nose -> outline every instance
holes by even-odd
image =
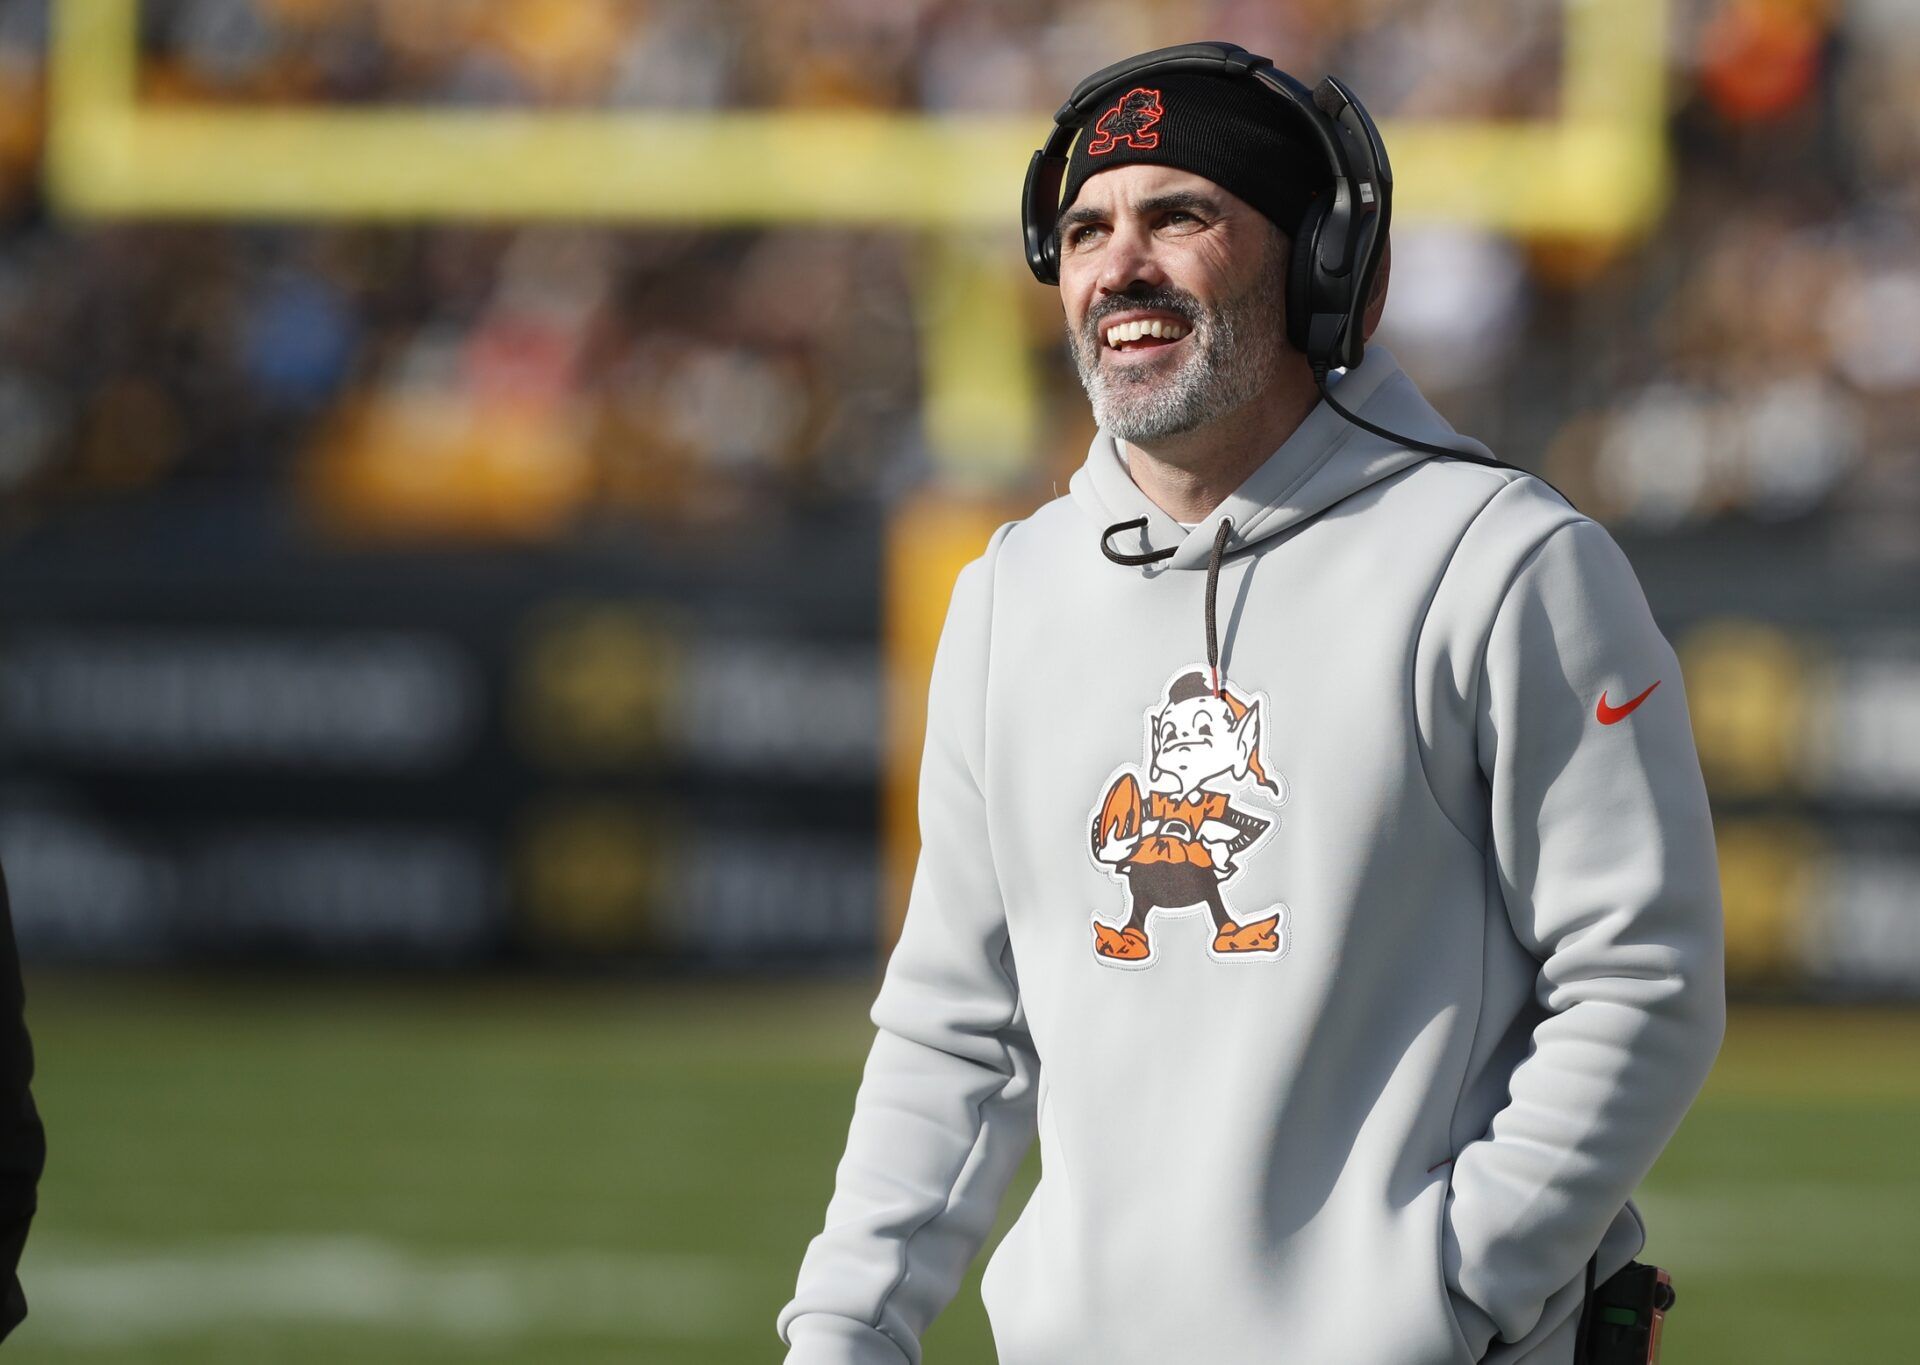
[[[1152,237],[1143,224],[1123,222],[1115,226],[1103,252],[1097,282],[1098,292],[1102,295],[1126,293],[1137,285],[1157,286],[1165,282],[1166,277],[1154,253]]]

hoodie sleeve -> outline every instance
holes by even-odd
[[[1033,1139],[1037,1058],[1027,1033],[987,829],[982,778],[985,691],[993,558],[1008,528],[1000,529],[984,557],[966,566],[956,583],[933,666],[918,801],[922,845],[902,930],[870,1013],[876,1027],[823,1230],[810,1242],[799,1272],[795,1294],[778,1314],[777,1331],[790,1348],[786,1365],[919,1365],[921,1334],[953,1296],[994,1223],[999,1204]]]
[[[1547,1014],[1534,1028],[1532,1048],[1510,1076],[1509,1102],[1457,1156],[1442,1238],[1446,1276],[1466,1336],[1478,1359],[1496,1335],[1515,1342],[1535,1326],[1551,1293],[1580,1276],[1608,1226],[1677,1128],[1717,1055],[1724,1027],[1723,933],[1712,827],[1675,654],[1656,627],[1626,557],[1604,529],[1584,518],[1554,529],[1521,563],[1495,615],[1485,649],[1476,720],[1480,767],[1490,790],[1491,858],[1514,934],[1540,963],[1535,995]]]

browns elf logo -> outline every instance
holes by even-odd
[[[1095,124],[1095,135],[1087,149],[1090,156],[1105,155],[1124,144],[1138,150],[1151,150],[1158,146],[1159,134],[1151,129],[1164,115],[1161,91],[1136,87],[1123,95],[1113,107],[1103,113]]]
[[[1257,790],[1274,807],[1285,802],[1285,783],[1263,758],[1262,727],[1269,708],[1263,694],[1241,694],[1227,684],[1216,694],[1199,665],[1177,671],[1161,700],[1146,710],[1146,767],[1125,763],[1109,777],[1089,819],[1094,864],[1128,890],[1125,920],[1117,924],[1092,916],[1093,950],[1100,962],[1122,968],[1145,968],[1158,959],[1158,942],[1168,931],[1161,921],[1206,909],[1210,921],[1205,951],[1216,961],[1274,961],[1286,952],[1288,908],[1276,902],[1242,923],[1222,890],[1278,824],[1278,815],[1234,802],[1240,788]]]

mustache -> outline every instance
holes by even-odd
[[[1168,313],[1178,318],[1190,328],[1196,328],[1205,311],[1191,293],[1166,287],[1111,295],[1091,308],[1083,324],[1083,331],[1089,343],[1097,343],[1104,322],[1114,315],[1129,311],[1144,309]]]

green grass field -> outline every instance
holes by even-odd
[[[780,1360],[773,1319],[824,1209],[867,1043],[870,984],[356,985],[29,976],[29,999],[51,1155],[23,1273],[33,1311],[6,1350],[21,1361],[177,1363],[523,1361],[671,1365]],[[1653,1233],[1648,1256],[1674,1268],[1682,1304],[1670,1324],[1668,1362],[1884,1362],[1914,1358],[1912,1286],[1920,1277],[1920,1013],[1739,1010],[1712,1082],[1641,1194]],[[976,1277],[928,1336],[929,1365],[978,1365],[994,1358],[978,1297]]]

